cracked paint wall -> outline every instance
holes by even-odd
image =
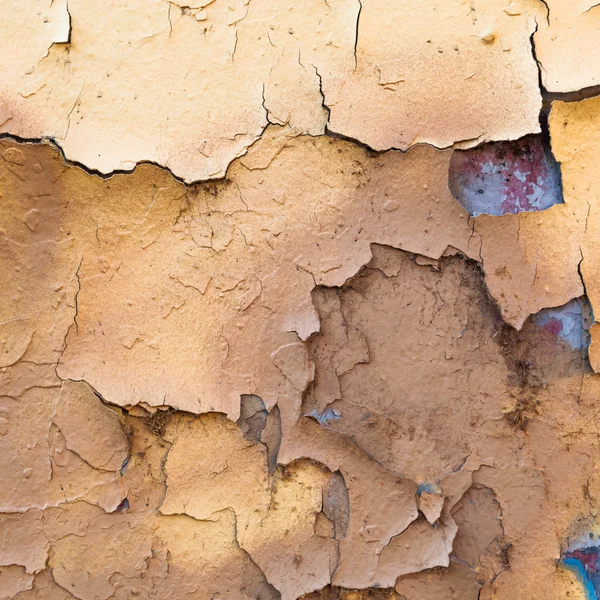
[[[277,0],[118,0],[101,6],[88,0],[5,0],[1,5],[0,180],[0,598],[20,600],[112,600],[184,598],[203,600],[591,600],[600,597],[600,323],[600,175],[600,7],[590,0],[316,0],[293,4]]]

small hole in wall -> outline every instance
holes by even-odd
[[[116,510],[118,512],[124,512],[128,510],[130,506],[127,496],[119,505]]]
[[[449,177],[449,188],[455,199],[473,216],[484,214],[497,216],[522,212],[532,212],[546,209],[555,204],[563,203],[560,169],[552,154],[546,137],[542,135],[530,135],[515,141],[503,141],[490,143],[468,150],[456,150],[450,162]]]

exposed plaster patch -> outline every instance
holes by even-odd
[[[374,260],[358,276],[348,281],[341,290],[319,288],[312,295],[321,319],[321,329],[309,342],[311,357],[316,366],[315,382],[304,397],[303,414],[321,416],[317,420],[355,440],[358,446],[392,472],[419,482],[419,491],[435,493],[440,478],[446,473],[459,468],[471,451],[469,442],[483,419],[500,414],[505,401],[506,372],[498,366],[500,354],[494,339],[496,312],[486,301],[478,270],[459,258],[442,260],[439,270],[417,265],[408,254],[383,247],[373,246]],[[436,364],[436,378],[431,377],[430,364]],[[438,376],[445,382],[442,389],[438,383]],[[337,412],[337,418],[327,418]]]
[[[588,332],[590,325],[591,316],[589,306],[585,299],[580,300],[574,300],[562,307],[554,309],[545,309],[536,314],[533,318],[533,322],[539,327],[541,327],[551,334],[566,341],[572,349],[587,350],[589,342],[589,336]]]
[[[600,583],[598,553],[598,547],[591,546],[586,548],[565,553],[561,559],[561,563],[575,574],[580,581],[585,592],[585,600],[596,600],[600,591]]]
[[[465,209],[473,216],[484,214],[497,215],[539,211],[563,202],[559,167],[544,143],[542,136],[530,136],[514,142],[499,142],[482,146],[472,150],[455,152],[450,164],[449,185],[454,196]]]

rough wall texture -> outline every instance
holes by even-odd
[[[100,6],[89,0],[3,0],[0,42],[0,362],[0,598],[23,600],[195,599],[204,600],[594,600],[600,593],[600,341],[600,124],[600,6],[587,0],[314,0],[293,4],[277,0],[116,0]]]

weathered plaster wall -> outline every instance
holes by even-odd
[[[600,325],[594,317],[600,313],[600,8],[588,0],[315,0],[294,4],[271,0],[116,0],[101,6],[88,0],[6,0],[1,3],[0,162],[0,598],[20,600],[124,600],[128,599],[271,600],[593,600],[600,594]]]

